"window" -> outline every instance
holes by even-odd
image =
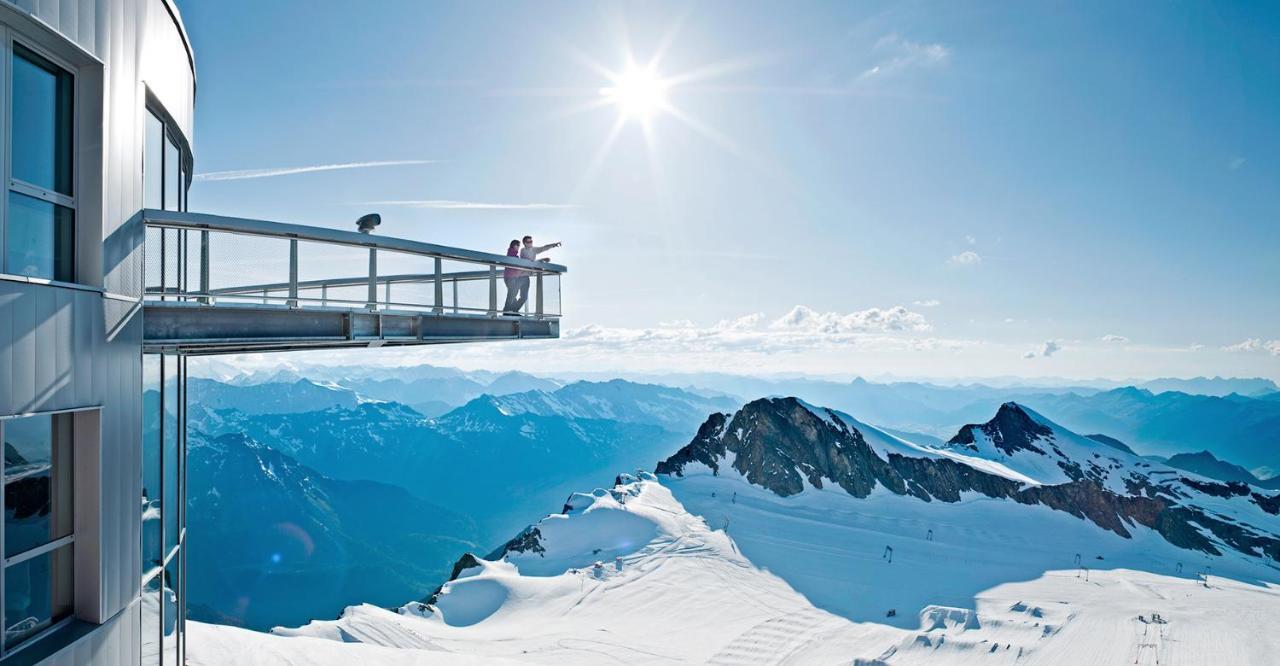
[[[75,207],[73,148],[74,127],[73,108],[74,78],[70,72],[17,42],[8,42],[9,76],[8,86],[9,156],[7,163],[7,208],[3,226],[3,273],[68,282],[75,281]]]
[[[159,355],[143,354],[143,400],[146,419],[144,423],[142,447],[142,498],[141,507],[142,543],[141,574],[145,577],[163,565],[163,552],[161,540],[161,448],[160,439],[161,363]]]
[[[0,435],[3,439],[4,520],[3,539],[3,633],[0,648],[5,654],[72,616],[73,608],[73,528],[72,465],[73,449],[72,416],[68,413],[17,418],[0,422]]]
[[[143,204],[145,208],[179,211],[185,210],[185,193],[187,182],[186,162],[183,158],[182,143],[178,138],[180,134],[177,128],[163,119],[165,114],[148,110],[145,121],[145,140],[143,160],[144,197]]]
[[[180,210],[179,200],[180,178],[180,153],[171,136],[166,133],[164,145],[164,172],[165,176],[164,191],[164,209],[173,211]]]
[[[158,107],[158,103],[152,101],[145,118],[145,141],[143,157],[143,204],[145,208],[174,211],[185,211],[187,207],[187,186],[189,178],[190,153],[184,149],[185,143],[179,130]],[[164,295],[176,290],[185,290],[190,279],[186,269],[189,262],[184,260],[193,249],[187,230],[150,228],[146,230],[148,252],[145,279],[146,293],[160,293],[162,300],[169,297]]]
[[[144,177],[144,208],[163,209],[163,163],[164,137],[165,133],[163,121],[153,113],[147,112],[146,117],[144,157],[143,161]]]
[[[183,555],[185,536],[185,382],[186,366],[184,357],[170,354],[144,354],[142,359],[144,403],[142,527],[142,623],[141,627],[142,663],[150,665],[182,664],[184,655],[185,591],[182,578],[185,565]]]

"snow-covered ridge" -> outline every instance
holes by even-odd
[[[395,609],[351,606],[337,619],[275,630],[272,636],[193,625],[193,663],[503,663],[842,663],[885,664],[1267,663],[1280,647],[1280,574],[1274,566],[1279,500],[1245,484],[1222,484],[1151,463],[1066,430],[1016,404],[1005,405],[996,416],[937,448],[913,444],[842,414],[790,399],[769,399],[708,418],[692,441],[649,473],[619,475],[613,487],[571,495],[558,513],[546,516],[485,557],[466,554],[435,593]]]
[[[942,448],[918,446],[832,410],[815,407],[793,398],[755,400],[734,414],[712,414],[692,442],[656,467],[658,474],[678,476],[702,473],[733,474],[784,497],[833,485],[860,499],[879,489],[928,501],[959,502],[968,492],[1021,504],[1038,504],[1085,519],[1127,538],[1137,525],[1153,529],[1177,546],[1217,555],[1228,549],[1248,556],[1280,559],[1280,497],[1245,485],[1216,482],[1148,461],[1069,431],[1015,403],[1004,404],[990,422],[966,426]]]
[[[615,487],[571,496],[566,512],[547,516],[487,559],[470,557],[432,599],[390,610],[367,605],[348,607],[341,617],[267,635],[192,623],[193,664],[520,663],[910,664],[1264,663],[1280,645],[1272,610],[1280,601],[1280,588],[1256,582],[1268,569],[1237,559],[1215,558],[1208,588],[1193,573],[1205,567],[1147,530],[1128,540],[1059,511],[969,497],[955,504],[929,502],[880,490],[863,499],[831,487],[784,498],[735,475],[701,475],[663,480],[642,473],[620,476]],[[1084,549],[1085,568],[1073,563],[1072,550]]]

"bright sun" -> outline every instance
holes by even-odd
[[[667,106],[666,94],[669,84],[650,67],[646,68],[632,66],[621,73],[613,76],[612,85],[601,89],[600,93],[611,103],[617,105],[624,116],[642,120],[648,119],[653,112]]]

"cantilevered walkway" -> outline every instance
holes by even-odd
[[[144,344],[147,351],[170,351],[196,355],[331,348],[434,344],[488,340],[559,338],[560,297],[559,278],[567,269],[561,265],[358,232],[203,214],[146,209],[140,213],[145,232]],[[518,269],[531,278],[530,298],[519,314],[502,313],[506,292],[502,279],[506,269]]]

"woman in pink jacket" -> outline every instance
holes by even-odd
[[[520,278],[523,271],[519,269],[509,267],[504,269],[504,280],[507,290],[507,294],[504,309],[504,313],[515,313],[519,307],[515,305],[518,299]],[[506,255],[508,257],[520,257],[521,241],[517,239],[513,239],[510,243]]]

